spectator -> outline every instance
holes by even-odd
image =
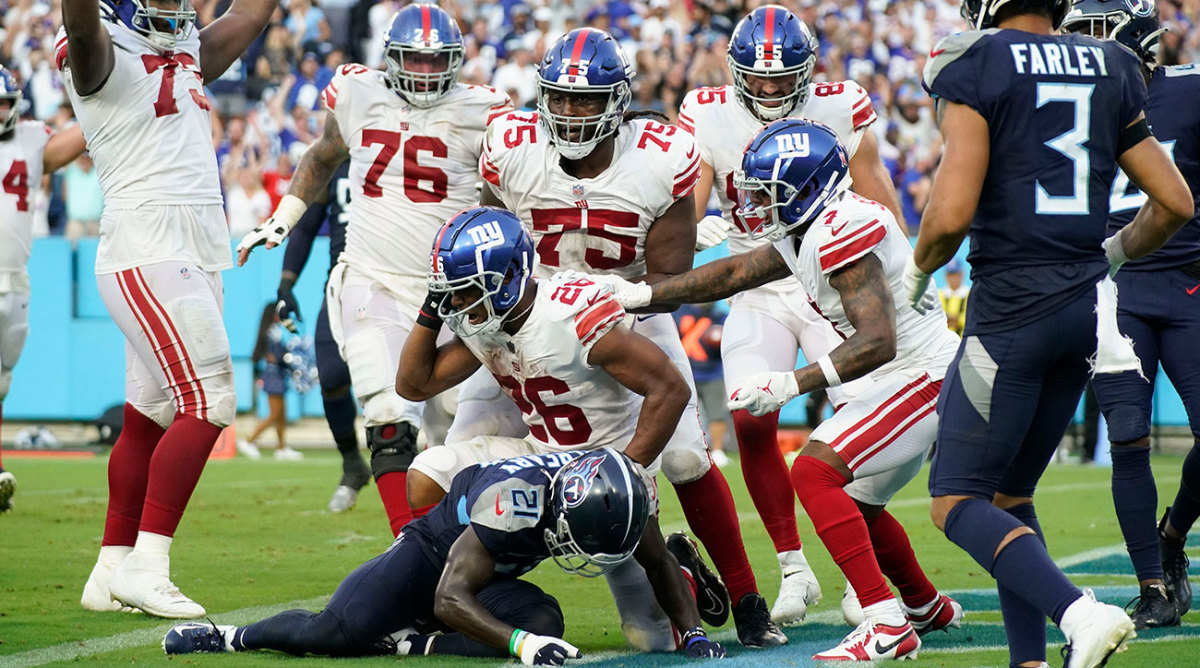
[[[314,51],[320,48],[321,44],[328,43],[331,37],[331,30],[323,11],[310,0],[288,0],[288,14],[284,24],[291,35],[292,46],[299,51]]]
[[[288,372],[285,360],[286,350],[284,338],[287,334],[277,317],[275,301],[271,301],[264,306],[254,351],[251,358],[259,377],[257,384],[267,396],[269,411],[268,416],[260,420],[249,437],[237,442],[237,450],[248,458],[256,460],[262,456],[256,441],[269,427],[274,427],[277,438],[277,448],[274,456],[276,460],[295,461],[303,459],[303,454],[286,445],[287,420],[285,399]]]
[[[508,94],[515,108],[531,108],[536,106],[538,69],[533,61],[531,52],[518,40],[513,43],[509,61],[496,69],[492,84],[496,89]]]
[[[940,299],[947,318],[947,327],[961,336],[965,325],[966,307],[970,289],[963,284],[963,271],[961,262],[955,258],[945,266],[944,274],[947,286],[939,290]]]
[[[306,51],[303,56],[299,65],[293,75],[293,79],[287,95],[285,108],[289,111],[297,107],[307,110],[320,110],[320,94],[332,76],[326,76],[322,69],[320,57],[314,51]]]
[[[252,230],[269,216],[273,209],[269,195],[263,188],[261,170],[256,150],[240,147],[232,152],[222,172],[223,186],[225,190],[225,203],[231,238],[238,238]]]
[[[104,205],[99,176],[89,153],[85,151],[79,158],[66,167],[63,182],[63,194],[65,202],[68,220],[64,235],[74,243],[84,237],[97,237],[100,232],[100,220]]]
[[[730,462],[724,450],[725,437],[731,424],[731,416],[726,406],[727,396],[724,385],[721,358],[721,340],[725,313],[718,311],[715,304],[683,305],[673,315],[680,333],[681,341],[690,361],[695,383],[701,419],[708,437],[712,461],[722,468]]]

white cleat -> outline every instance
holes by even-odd
[[[801,549],[777,554],[783,575],[778,596],[771,612],[771,620],[782,626],[795,626],[805,619],[808,607],[817,603],[822,597],[820,586]]]
[[[87,581],[80,601],[83,608],[87,610],[105,612],[113,611],[140,612],[136,609],[128,607],[113,599],[110,590],[110,584],[115,570],[133,548],[106,547],[102,549],[102,553],[95,564]]]
[[[1118,607],[1096,601],[1092,590],[1084,589],[1084,596],[1089,601],[1078,601],[1089,606],[1085,618],[1077,624],[1068,638],[1064,668],[1094,668],[1104,665],[1112,654],[1127,650],[1126,641],[1136,637],[1133,623],[1124,610]]]
[[[115,569],[110,585],[111,597],[127,605],[138,608],[149,614],[159,617],[173,619],[189,619],[202,617],[207,613],[203,607],[183,594],[169,579],[169,558],[165,556],[159,557],[149,557],[133,552]]]
[[[825,652],[814,655],[813,659],[819,661],[841,661],[860,662],[886,660],[915,660],[922,643],[917,633],[907,621],[903,625],[896,627],[867,621],[853,631],[838,645]]]
[[[328,510],[332,513],[341,513],[353,509],[356,505],[358,497],[358,491],[351,486],[340,485],[335,491],[328,504]]]
[[[303,453],[289,447],[274,450],[274,458],[278,461],[299,461],[304,459]]]
[[[0,513],[8,512],[12,510],[12,499],[16,489],[17,481],[15,477],[11,472],[5,471],[0,471]]]
[[[848,626],[857,627],[863,623],[865,616],[862,610],[860,602],[855,591],[848,581],[841,602],[841,609],[844,620]]]
[[[261,457],[261,453],[259,449],[255,444],[243,439],[239,439],[236,443],[237,452],[252,460],[259,460]]]

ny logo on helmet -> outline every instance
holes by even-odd
[[[1127,5],[1134,16],[1143,17],[1147,17],[1153,15],[1155,8],[1154,0],[1126,0]]]
[[[600,454],[584,456],[572,472],[563,480],[562,497],[565,507],[572,508],[578,506],[583,502],[591,488],[592,483],[607,455]]]
[[[470,227],[466,230],[470,236],[472,241],[478,248],[478,250],[484,250],[501,244],[505,241],[503,233],[499,225],[496,221],[488,221],[479,226],[474,227]]]
[[[810,155],[809,136],[806,134],[779,134],[774,137],[777,143],[777,147],[780,153],[779,157],[782,159],[797,157],[806,157]]]

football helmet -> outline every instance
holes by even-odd
[[[816,61],[817,41],[803,22],[783,6],[767,5],[754,10],[738,23],[729,42],[727,59],[736,90],[746,108],[760,120],[766,122],[782,118],[803,107],[808,99],[809,87]],[[772,78],[790,76],[794,81],[794,89],[782,97],[760,97],[752,93],[746,80],[749,75]],[[780,106],[768,106],[767,102],[780,102]]]
[[[532,278],[536,260],[532,241],[517,216],[508,211],[493,207],[476,207],[458,213],[442,226],[436,237],[431,260],[432,264],[429,286],[436,293],[442,293],[438,307],[439,315],[457,335],[463,337],[492,333],[498,330],[513,307],[519,302]],[[469,288],[479,289],[479,296],[458,309],[452,303],[454,293]],[[487,315],[481,323],[470,323],[470,311],[481,305],[485,306]]]
[[[1054,30],[1058,29],[1071,6],[1071,0],[963,0],[960,10],[961,15],[975,31],[994,27],[995,14],[1002,8],[1012,3],[1023,9],[1030,10],[1039,7],[1044,7],[1050,10]]]
[[[1167,29],[1160,27],[1157,7],[1154,0],[1077,0],[1066,15],[1062,27],[1064,31],[1082,33],[1102,39],[1115,40],[1134,51],[1144,63],[1152,66],[1157,60],[1159,37]]]
[[[803,233],[822,210],[850,187],[847,153],[834,131],[819,123],[803,119],[781,119],[766,126],[751,140],[744,153],[740,169],[735,172],[734,185],[738,190],[739,214],[745,218],[751,238],[777,241],[794,232]]]
[[[109,19],[117,22],[143,36],[154,45],[163,49],[173,49],[179,40],[186,39],[192,29],[197,13],[193,7],[191,0],[175,0],[178,9],[167,9],[150,6],[148,0],[100,0],[101,10],[107,14]],[[166,28],[162,29],[154,23],[156,19],[164,21]]]
[[[633,70],[618,42],[606,32],[590,27],[570,31],[548,47],[540,66],[537,87],[537,106],[540,123],[561,155],[572,161],[588,156],[599,143],[616,132],[632,100],[631,85]],[[599,93],[608,95],[604,110],[596,115],[580,117],[553,113],[549,107],[549,99],[556,94],[574,94]]]
[[[407,6],[394,15],[385,38],[385,57],[388,82],[392,88],[413,106],[422,108],[430,106],[454,88],[464,60],[464,47],[461,32],[456,22],[447,12],[433,4],[418,3]],[[417,71],[413,66],[429,67],[427,63],[416,64],[414,60],[432,61],[435,71]]]
[[[10,101],[10,107],[4,114],[0,128],[0,135],[7,135],[15,128],[19,120],[19,109],[22,99],[22,91],[13,74],[6,68],[0,65],[0,99]]]
[[[545,544],[556,564],[565,571],[587,577],[595,577],[622,563],[632,555],[639,543],[651,511],[650,496],[643,478],[626,455],[606,447],[582,455],[558,470],[551,482],[547,512],[552,526],[544,531]]]

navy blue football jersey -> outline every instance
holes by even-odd
[[[579,450],[567,452],[525,456],[469,467],[456,475],[445,498],[428,514],[406,526],[403,533],[415,532],[425,538],[422,545],[430,559],[440,565],[444,563],[451,547],[467,526],[471,526],[482,544],[496,560],[496,574],[515,577],[527,572],[550,556],[544,540],[544,532],[552,524],[544,512],[551,480],[558,469],[582,454]]]
[[[330,242],[330,268],[332,269],[345,246],[345,236],[346,224],[349,218],[349,209],[352,186],[349,176],[349,168],[350,160],[346,160],[339,166],[330,180],[327,201],[323,204],[315,204],[306,211],[288,237],[282,269],[300,276],[311,252],[312,241],[319,233],[323,225],[327,222]]]
[[[961,33],[943,39],[932,52],[924,74],[924,86],[933,96],[968,106],[987,119],[990,138],[990,157],[980,200],[971,224],[969,257],[973,283],[965,335],[1010,330],[1049,315],[1094,287],[1108,269],[1102,246],[1106,231],[1110,190],[1117,170],[1117,147],[1120,134],[1142,112],[1147,96],[1137,57],[1121,44],[1080,35],[1041,35],[1019,31],[994,29]]]
[[[1189,64],[1156,68],[1149,83],[1149,100],[1145,111],[1148,122],[1155,136],[1172,156],[1197,201],[1200,205],[1200,104],[1200,66]],[[1200,261],[1200,217],[1194,217],[1161,248],[1149,256],[1123,264],[1122,271],[1169,269]],[[1130,222],[1147,197],[1120,171],[1112,189],[1108,235],[1112,234]]]

